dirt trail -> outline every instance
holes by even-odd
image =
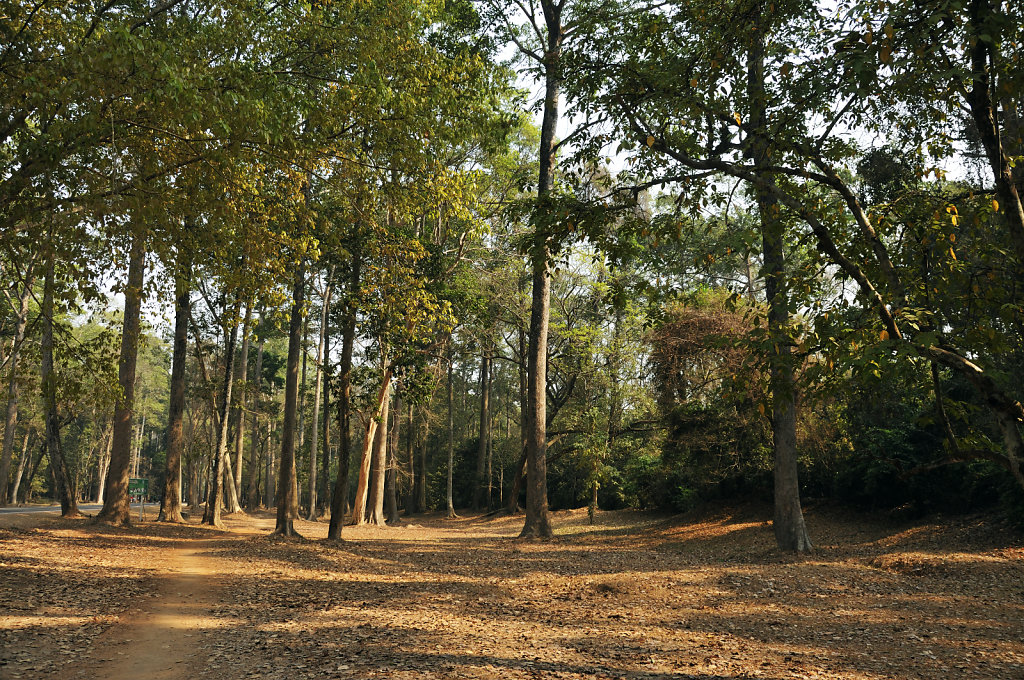
[[[229,571],[217,553],[235,540],[263,533],[269,528],[265,520],[241,516],[227,520],[232,533],[218,538],[185,540],[158,555],[161,559],[155,576],[156,586],[143,601],[144,606],[104,633],[96,642],[93,664],[80,677],[102,680],[190,680],[195,677],[197,668],[206,666],[216,641],[213,634],[218,630],[240,625],[240,619],[224,616],[219,607],[226,601],[226,575]]]
[[[106,680],[174,680],[194,677],[194,667],[205,650],[198,643],[207,631],[224,625],[224,620],[211,617],[210,612],[219,600],[220,585],[214,580],[215,568],[211,563],[215,559],[205,554],[216,544],[215,540],[200,540],[187,543],[166,551],[161,569],[167,573],[157,581],[158,587],[147,599],[146,610],[131,615],[121,624],[110,629],[97,640],[95,660],[99,663],[85,676]]]

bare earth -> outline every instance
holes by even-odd
[[[124,680],[285,678],[620,678],[662,680],[676,678],[1024,678],[1024,541],[1002,524],[975,518],[939,523],[898,525],[824,510],[810,511],[807,522],[820,547],[808,558],[776,552],[766,508],[750,507],[670,518],[633,513],[600,513],[596,527],[588,526],[585,511],[555,513],[556,540],[537,543],[516,540],[522,518],[416,518],[395,529],[346,528],[341,544],[321,542],[327,524],[298,522],[306,541],[271,538],[272,517],[228,517],[227,531],[144,522],[123,530],[38,515],[0,518],[0,677]]]

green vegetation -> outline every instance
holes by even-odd
[[[775,536],[782,550],[810,551],[800,497],[916,513],[1024,504],[1024,290],[1024,17],[1018,4],[989,0],[799,2],[795,0],[451,2],[94,3],[65,2],[0,3],[0,284],[0,357],[6,406],[0,460],[0,504],[52,497],[72,516],[79,501],[103,502],[100,521],[128,523],[128,478],[146,477],[167,521],[180,521],[184,505],[218,525],[221,512],[276,506],[280,534],[292,534],[296,517],[330,517],[330,538],[339,538],[346,520],[384,524],[430,510],[526,511],[524,537],[550,537],[549,507],[689,509],[707,499],[755,495],[775,500]]]

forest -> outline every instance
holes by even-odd
[[[1010,0],[0,0],[0,677],[4,680],[327,680],[719,680],[1024,678],[1024,1]]]
[[[756,498],[772,504],[775,541],[782,552],[812,551],[801,503],[810,499],[916,518],[933,512],[1022,512],[1023,504],[1024,255],[1024,6],[1000,0],[700,0],[325,0],[313,2],[16,0],[1,3],[0,254],[5,301],[0,309],[0,364],[6,405],[0,461],[0,504],[54,499],[72,517],[83,502],[103,503],[96,519],[117,526],[131,523],[129,479],[146,479],[162,521],[180,522],[185,514],[217,527],[225,515],[273,507],[278,534],[292,535],[298,518],[328,522],[331,539],[352,523],[386,526],[425,512],[522,514],[522,537],[551,537],[553,511],[642,509],[681,512],[721,499]]]

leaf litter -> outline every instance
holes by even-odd
[[[202,612],[191,628],[172,627],[161,633],[188,644],[191,660],[166,659],[166,678],[216,672],[217,680],[324,678],[546,678],[647,680],[741,678],[1024,678],[1024,550],[1021,536],[999,521],[979,517],[905,524],[823,508],[810,509],[806,521],[819,547],[806,557],[776,551],[766,507],[752,505],[670,517],[628,512],[602,512],[590,527],[585,510],[554,513],[555,539],[541,543],[518,540],[522,517],[419,517],[399,527],[345,527],[341,542],[326,542],[326,523],[297,522],[301,541],[271,537],[272,516],[228,516],[225,530],[144,522],[122,530],[78,520],[39,519],[30,528],[0,528],[0,678],[103,678],[107,664],[140,651],[135,613],[151,610],[164,594],[177,595]],[[173,549],[201,545],[194,557],[204,561],[212,586],[191,601],[169,556]],[[162,645],[168,655],[181,651]]]

